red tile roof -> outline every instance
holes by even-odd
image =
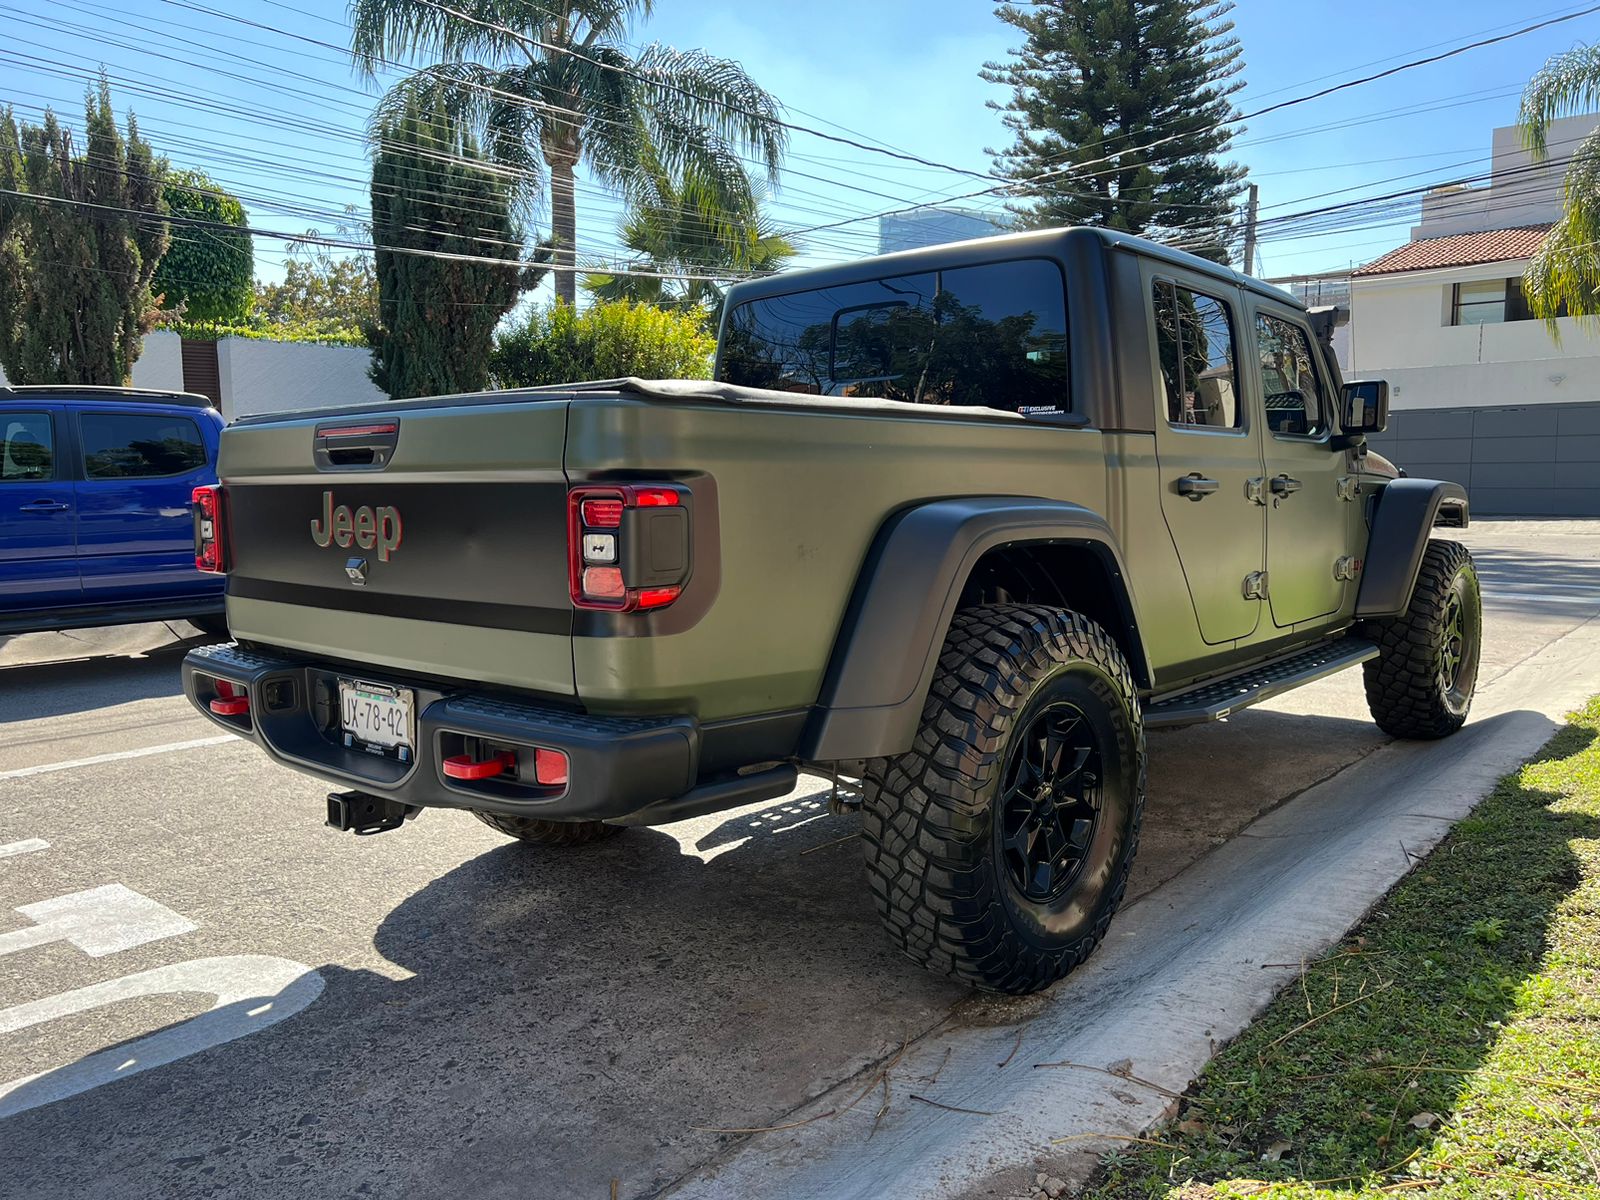
[[[1442,268],[1529,258],[1538,250],[1551,226],[1541,225],[1454,235],[1413,241],[1390,252],[1353,272],[1354,277]]]

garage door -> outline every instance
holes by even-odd
[[[1405,410],[1392,413],[1388,431],[1372,439],[1372,447],[1414,476],[1450,479],[1469,488],[1473,515],[1600,516],[1600,402],[1500,407]]]

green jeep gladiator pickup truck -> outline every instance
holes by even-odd
[[[1440,738],[1463,724],[1475,685],[1481,625],[1479,589],[1467,550],[1429,530],[1467,524],[1467,495],[1456,483],[1404,478],[1363,443],[1386,420],[1386,386],[1343,383],[1326,342],[1332,318],[1227,268],[1123,234],[1074,228],[974,241],[760,279],[730,291],[713,382],[610,381],[251,418],[223,433],[218,487],[196,490],[196,560],[225,574],[231,644],[196,650],[184,661],[184,688],[200,710],[285,763],[334,783],[328,823],[363,834],[395,828],[424,807],[458,807],[529,843],[563,847],[786,794],[802,768],[859,778],[869,887],[892,938],[915,961],[983,988],[1023,993],[1062,977],[1097,944],[1121,898],[1140,832],[1148,729],[1206,721],[1359,663],[1374,720],[1396,737]]]

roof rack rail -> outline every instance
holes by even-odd
[[[209,397],[196,393],[171,390],[97,385],[16,385],[0,384],[0,396],[58,396],[84,400],[113,402],[118,401],[140,400],[168,403],[198,408],[217,408],[218,404]]]

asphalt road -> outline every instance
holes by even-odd
[[[175,668],[192,632],[181,625],[16,638],[0,647],[0,1179],[5,1193],[32,1197],[255,1196],[575,1196],[651,1196],[745,1145],[737,1130],[769,1126],[928,1032],[1045,1018],[1073,983],[1042,998],[982,1002],[898,959],[878,933],[849,818],[828,816],[814,778],[786,800],[561,853],[510,843],[464,814],[430,812],[395,834],[359,840],[321,827],[324,787],[270,763],[191,712],[178,693]],[[1388,741],[1368,722],[1357,673],[1346,673],[1219,724],[1152,736],[1150,797],[1132,912],[1151,913],[1252,820],[1369,758]],[[1600,523],[1495,522],[1467,531],[1486,588],[1485,685],[1600,617]]]

